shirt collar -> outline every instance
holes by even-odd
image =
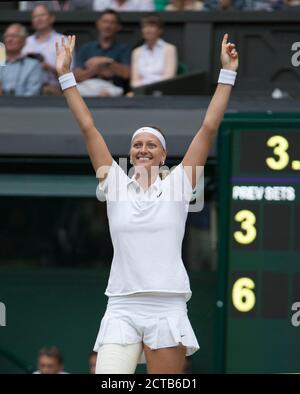
[[[154,49],[158,48],[163,47],[164,43],[164,40],[160,38],[156,41],[154,48],[152,49]],[[149,46],[145,43],[145,47],[149,50],[150,50]]]
[[[12,61],[9,61],[7,58],[6,62],[7,64],[11,64],[23,61],[27,56],[23,54],[20,54],[19,56]]]
[[[112,50],[110,49],[114,48],[117,43],[116,40],[113,40],[110,46],[104,49],[101,45],[100,42],[99,38],[96,43],[97,47],[98,48],[105,51]]]
[[[56,33],[54,29],[53,29],[48,35],[42,42],[47,42],[52,40],[55,35],[56,37]],[[37,42],[38,38],[37,33],[34,33],[34,37]]]
[[[157,175],[157,177],[154,183],[153,182],[147,190],[147,193],[150,188],[156,188],[154,189],[159,190],[161,185],[162,180],[161,179],[159,175]],[[127,186],[131,185],[129,184],[133,184],[137,187],[141,187],[137,180],[136,179],[136,174],[135,174],[130,178],[129,178]]]

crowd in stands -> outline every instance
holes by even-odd
[[[60,350],[55,346],[47,346],[39,350],[37,357],[37,369],[32,374],[70,374],[64,370],[64,363],[63,356]],[[88,374],[95,374],[97,356],[97,352],[91,351],[88,357]]]
[[[119,42],[117,36],[122,27],[119,14],[111,9],[105,9],[99,16],[96,22],[97,40],[89,42],[77,49],[73,59],[72,70],[77,81],[80,93],[85,97],[113,97],[131,93],[129,89],[171,78],[177,75],[177,52],[176,47],[162,39],[163,23],[159,14],[148,14],[141,19],[141,34],[144,43],[133,50],[125,43]],[[61,42],[62,35],[54,30],[55,17],[45,4],[37,4],[32,11],[32,25],[34,33],[28,37],[25,27],[18,23],[12,24],[6,28],[3,36],[7,59],[5,67],[0,67],[0,95],[35,96],[40,94],[49,95],[62,95],[55,66],[56,61],[55,42]]]
[[[261,10],[270,11],[284,9],[295,9],[295,7],[300,7],[300,0],[56,0],[52,1],[39,1],[46,4],[51,11],[63,11],[86,10],[102,11],[108,8],[120,12],[129,11],[133,12],[158,11],[190,11],[221,10],[226,11],[230,10],[261,11]],[[21,1],[19,4],[19,9],[25,11],[31,11],[34,7],[37,1]]]
[[[37,357],[37,369],[32,374],[70,374],[64,370],[64,363],[63,356],[60,350],[55,346],[47,346],[39,350]],[[88,356],[88,374],[95,374],[96,369],[97,353],[92,350]],[[191,356],[187,356],[185,362],[183,373],[186,374],[192,374],[192,369]]]
[[[152,11],[164,6],[166,10],[201,10],[206,8],[228,10],[238,7],[249,10],[267,10],[276,9],[285,5],[295,9],[300,6],[300,0],[212,0],[200,2],[196,0],[172,0],[168,1],[136,0],[74,0],[68,1],[21,2],[26,4],[27,9],[31,10],[33,34],[28,36],[26,29],[22,24],[14,23],[7,27],[3,36],[7,58],[5,67],[0,67],[0,95],[28,96],[47,95],[62,95],[55,66],[56,61],[55,44],[57,39],[60,43],[62,35],[54,30],[55,17],[54,11],[73,8],[90,6],[99,11],[96,27],[97,31],[97,40],[87,43],[80,47],[76,47],[72,65],[72,70],[78,83],[78,88],[83,97],[112,97],[124,95],[132,96],[135,88],[176,77],[179,67],[176,47],[162,38],[163,24],[160,14],[153,12],[144,15],[141,19],[141,37],[143,44],[133,48],[118,40],[118,34],[122,28],[119,11]]]

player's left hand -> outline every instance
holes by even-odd
[[[238,53],[236,49],[236,45],[234,43],[228,42],[228,33],[226,33],[223,38],[222,45],[221,54],[221,58],[222,68],[235,71],[238,69],[239,62],[238,57]]]
[[[75,47],[75,42],[76,38],[75,35],[69,35],[65,42],[65,38],[63,35],[61,39],[61,44],[60,46],[58,40],[56,40],[56,69],[58,76],[60,76],[70,72],[71,68],[71,64],[73,56],[73,52]]]

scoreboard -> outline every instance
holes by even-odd
[[[218,308],[218,344],[219,370],[230,373],[300,373],[300,113],[282,114],[231,114],[225,117],[219,134],[218,145],[219,168],[218,173],[219,213]]]

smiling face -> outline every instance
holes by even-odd
[[[11,24],[6,30],[4,34],[4,42],[7,52],[8,53],[15,54],[20,52],[25,43],[26,37],[26,36],[21,26],[17,24]]]
[[[160,37],[162,33],[162,31],[160,27],[154,24],[144,24],[142,28],[142,34],[145,41],[151,43],[157,41]]]
[[[41,355],[38,360],[38,368],[41,374],[57,374],[63,370],[63,366],[57,358],[48,356],[46,355]]]
[[[114,38],[119,31],[120,31],[121,27],[118,17],[112,12],[105,12],[98,20],[96,23],[96,26],[98,33],[99,36],[104,39],[114,39]]]
[[[37,5],[34,9],[32,13],[32,25],[35,31],[40,32],[51,30],[54,22],[54,17],[45,6],[41,5]]]
[[[162,145],[157,137],[152,134],[147,132],[144,132],[137,135],[132,142],[130,152],[130,157],[133,165],[138,166],[142,165],[149,169],[153,166],[158,166],[166,159],[166,153]]]

